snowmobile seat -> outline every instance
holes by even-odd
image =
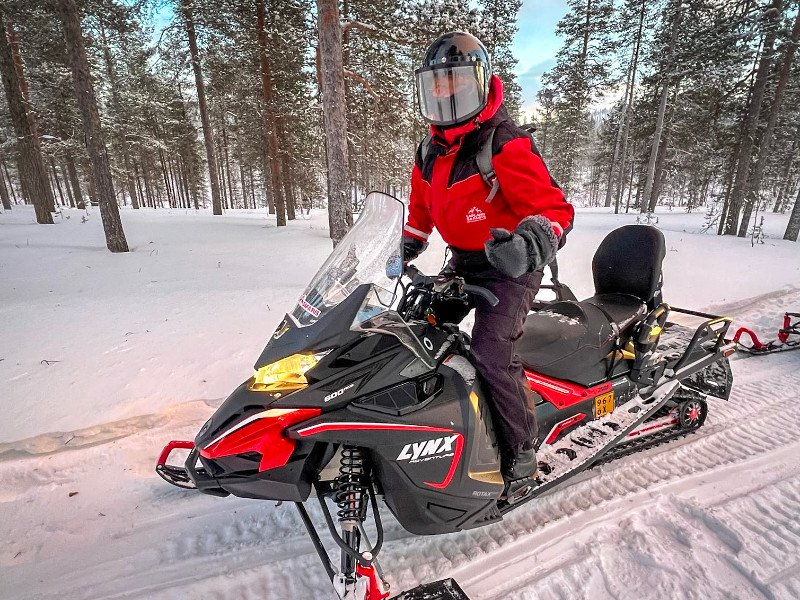
[[[524,366],[532,371],[556,378],[571,381],[587,387],[606,379],[608,367],[607,357],[615,348],[620,337],[625,335],[648,313],[645,304],[636,297],[619,294],[592,297],[581,302],[569,301],[555,302],[542,311],[529,315],[524,325],[523,334],[517,344],[516,349]]]
[[[644,319],[650,310],[661,304],[662,262],[666,252],[663,234],[656,227],[641,225],[629,225],[617,229],[608,234],[599,247],[592,262],[596,295],[580,302],[561,301],[550,304],[543,310],[528,316],[516,349],[524,366],[538,373],[588,386],[604,380],[608,375],[609,357],[615,348],[620,348],[629,337],[637,323]]]

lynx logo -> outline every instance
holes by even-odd
[[[327,402],[342,395],[346,391],[354,387],[356,383],[352,383],[324,397],[322,401]]]
[[[410,459],[410,462],[417,462],[421,460],[428,460],[434,458],[440,458],[447,453],[453,453],[453,444],[460,437],[456,434],[451,436],[415,443],[405,445],[396,460],[398,461]]]
[[[473,207],[473,208],[469,210],[467,214],[466,219],[468,223],[472,223],[484,220],[486,220],[486,216],[484,212],[477,207]]]

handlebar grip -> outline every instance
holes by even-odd
[[[465,284],[463,289],[467,293],[474,295],[479,296],[483,298],[493,307],[498,305],[499,300],[491,291],[487,289],[482,287],[469,284]]]

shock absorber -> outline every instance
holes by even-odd
[[[361,536],[359,526],[366,518],[367,500],[367,485],[363,451],[357,447],[344,445],[341,455],[339,474],[335,481],[336,485],[335,501],[338,507],[337,516],[342,528],[342,540],[355,551],[359,552]],[[341,562],[342,572],[349,575],[355,573],[355,559],[348,554],[342,553]]]

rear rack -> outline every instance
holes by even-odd
[[[688,315],[707,319],[698,326],[683,353],[671,368],[672,373],[668,376],[672,379],[680,380],[696,373],[724,357],[732,355],[736,350],[736,344],[725,337],[733,320],[729,317],[724,317],[703,312],[675,307],[670,307],[670,312]],[[698,351],[703,351],[699,355]]]

